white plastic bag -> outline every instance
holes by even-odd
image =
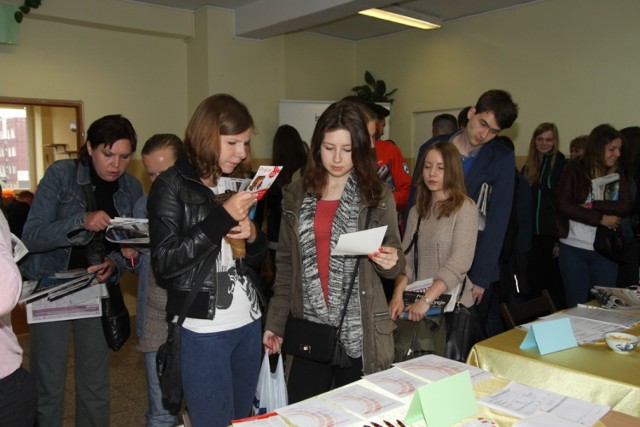
[[[270,369],[269,355],[265,352],[260,372],[256,391],[253,404],[253,411],[254,415],[258,415],[272,412],[282,407],[287,406],[288,402],[287,392],[284,374],[282,355],[279,355],[276,369],[273,374]]]

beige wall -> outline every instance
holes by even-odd
[[[448,24],[439,30],[422,32],[418,30],[360,43],[357,50],[357,70],[370,69],[376,77],[385,79],[389,87],[399,87],[393,107],[393,122],[391,136],[400,146],[406,157],[413,157],[412,112],[438,110],[473,104],[484,89],[503,88],[509,90],[520,107],[520,116],[514,128],[505,133],[515,140],[517,154],[525,156],[533,128],[542,121],[554,121],[560,129],[561,150],[568,154],[568,142],[575,136],[588,132],[599,123],[608,122],[619,128],[640,123],[636,107],[640,95],[637,74],[640,64],[640,51],[637,47],[640,31],[637,20],[640,15],[640,2],[633,0],[552,0]]]
[[[141,144],[155,132],[183,132],[187,116],[187,102],[186,43],[184,39],[160,33],[144,33],[124,27],[113,27],[107,19],[97,22],[58,21],[54,15],[58,8],[74,3],[77,10],[90,14],[93,9],[80,0],[58,2],[44,2],[39,17],[27,17],[20,26],[20,44],[16,46],[0,45],[0,94],[11,97],[84,101],[85,125],[106,114],[121,113],[130,119],[136,128]],[[112,1],[114,8],[124,15],[131,12],[129,3]],[[143,7],[155,13],[164,9]],[[175,13],[176,23],[180,21],[181,13]],[[101,5],[109,1],[90,1]],[[162,23],[163,11],[158,16]],[[140,19],[139,24],[147,21]]]

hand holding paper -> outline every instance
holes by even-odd
[[[332,256],[339,255],[366,255],[378,252],[382,244],[387,228],[387,226],[384,226],[341,235],[331,254]]]

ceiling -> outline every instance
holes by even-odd
[[[368,39],[408,30],[409,27],[356,14],[361,10],[394,6],[438,18],[445,27],[447,23],[501,10],[536,2],[542,0],[413,0],[406,1],[390,0],[135,0],[139,3],[146,3],[186,10],[194,11],[204,7],[218,7],[234,10],[235,36],[262,39],[293,32],[305,31],[353,41]]]

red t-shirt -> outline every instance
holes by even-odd
[[[320,280],[325,299],[328,303],[328,291],[329,269],[330,254],[331,232],[332,223],[340,200],[335,200],[327,201],[318,199],[314,224],[314,232],[316,244],[316,250],[318,270]]]

